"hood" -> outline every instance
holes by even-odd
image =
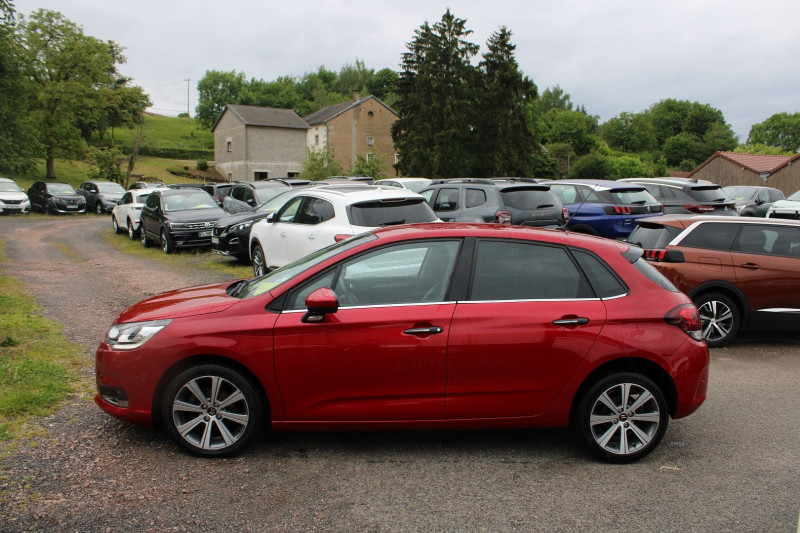
[[[787,208],[796,209],[800,208],[800,202],[791,200],[783,199],[785,200],[781,200],[775,201],[772,205],[772,209],[779,208]]]
[[[157,295],[144,300],[123,311],[117,318],[114,323],[121,323],[185,317],[220,312],[241,301],[227,294],[226,289],[232,282],[180,289]]]
[[[217,227],[224,227],[247,222],[265,219],[272,213],[262,212],[245,212],[243,213],[231,214],[224,216],[217,221]]]
[[[24,192],[18,191],[9,191],[5,192],[0,192],[0,200],[23,201],[28,200],[28,196]]]
[[[106,193],[100,192],[102,193],[98,193],[98,196],[106,199],[107,200],[112,200],[117,201],[121,199],[124,194],[125,193]]]
[[[174,211],[166,213],[166,218],[171,222],[184,223],[216,221],[226,214],[222,209],[217,207],[218,208],[197,209],[182,211]]]

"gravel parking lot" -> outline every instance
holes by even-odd
[[[580,446],[578,439],[566,430],[531,430],[475,432],[325,433],[265,434],[258,444],[241,457],[208,461],[184,454],[161,433],[124,424],[101,412],[87,395],[70,399],[56,414],[40,422],[46,431],[0,459],[0,531],[426,531],[660,531],[797,532],[800,494],[800,333],[792,335],[751,335],[723,349],[712,350],[709,400],[694,416],[672,422],[659,448],[637,464],[618,466],[596,462]],[[125,307],[149,295],[169,289],[225,279],[225,273],[189,265],[172,267],[118,252],[107,240],[111,225],[107,216],[45,217],[0,217],[0,234],[10,261],[0,268],[27,285],[48,316],[64,324],[67,337],[85,348],[87,377],[93,373],[93,352],[112,320]]]

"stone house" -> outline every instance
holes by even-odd
[[[215,169],[229,181],[252,181],[295,176],[301,172],[306,158],[306,133],[309,125],[292,110],[241,105],[227,105],[212,129],[214,136]]]
[[[382,174],[385,178],[397,175],[395,168],[397,157],[391,133],[391,127],[398,117],[397,113],[375,96],[360,97],[355,92],[352,100],[329,106],[303,118],[309,126],[306,136],[307,146],[313,150],[330,150],[333,159],[341,165],[345,172],[352,171],[359,155],[369,160],[375,157],[383,158]]]
[[[687,177],[707,180],[723,186],[740,185],[752,185],[767,186],[781,190],[787,196],[800,189],[800,154],[788,156],[749,154],[727,152],[717,152],[690,173]]]

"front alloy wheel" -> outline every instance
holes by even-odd
[[[140,223],[140,230],[139,228],[141,242],[142,244],[145,248],[149,248],[152,244],[152,240],[148,237],[143,224]]]
[[[185,370],[174,379],[167,388],[162,403],[162,417],[167,431],[179,446],[194,454],[207,457],[228,456],[239,452],[258,436],[264,424],[264,407],[262,398],[250,380],[238,371],[223,365],[209,364]]]
[[[119,234],[123,231],[120,227],[117,221],[115,216],[112,214],[112,224],[115,234]]]
[[[578,430],[585,442],[594,453],[610,462],[623,463],[638,460],[654,449],[663,436],[668,423],[669,417],[664,396],[659,386],[645,376],[633,373],[622,373],[603,378],[592,386],[583,396],[577,414]]]
[[[127,229],[128,235],[130,240],[136,240],[137,235],[132,222],[129,218],[127,221]]]
[[[728,343],[736,334],[740,326],[741,317],[738,306],[729,297],[719,293],[708,293],[700,296],[696,299],[695,303],[698,308],[699,316],[701,320],[703,336],[709,347],[720,347]]]
[[[101,215],[103,214],[103,207],[101,203],[99,202],[97,202],[95,207],[96,213],[96,214]]]
[[[171,254],[174,250],[174,246],[169,236],[168,232],[163,228],[160,235],[161,245],[162,249],[165,254]]]
[[[267,269],[265,256],[263,250],[260,245],[256,245],[253,250],[252,259],[252,263],[254,271],[254,275],[257,277],[265,275],[267,273]]]

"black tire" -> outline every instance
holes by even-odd
[[[723,346],[730,342],[738,332],[741,324],[741,311],[735,301],[730,297],[720,293],[708,292],[695,297],[694,302],[698,309],[702,325],[702,332],[708,346],[714,348]]]
[[[126,226],[128,235],[131,241],[132,240],[136,240],[138,236],[138,234],[137,230],[135,230],[131,220],[127,218],[127,224]]]
[[[160,239],[162,251],[166,254],[170,254],[175,251],[175,247],[169,234],[163,227],[160,233]]]
[[[252,381],[233,368],[218,364],[205,364],[185,370],[176,376],[165,389],[161,406],[161,415],[165,431],[181,448],[195,455],[206,457],[223,457],[239,453],[258,437],[264,427],[266,406],[262,396]],[[226,400],[237,394],[238,399],[226,405]],[[201,391],[204,398],[199,398],[194,391]]]
[[[96,202],[95,206],[95,210],[96,214],[101,215],[104,213],[102,205],[100,202]]]
[[[46,203],[43,208],[42,212],[44,213],[42,214],[48,215],[52,214],[51,211],[50,204],[48,203]]]
[[[115,216],[112,214],[111,216],[113,229],[114,229],[115,234],[119,234],[123,233],[123,229],[119,226]]]
[[[257,277],[265,275],[267,272],[266,259],[263,250],[260,245],[256,245],[253,250],[252,257],[252,264],[254,271],[254,275]]]
[[[669,414],[663,393],[657,384],[645,376],[631,372],[623,372],[601,378],[591,386],[586,391],[578,401],[574,424],[583,441],[595,455],[608,462],[619,463],[633,462],[647,455],[658,445],[666,430],[669,419]],[[611,409],[610,401],[617,409]]]
[[[152,240],[147,236],[146,232],[142,223],[140,221],[140,239],[142,244],[145,248],[149,248],[152,244]]]

